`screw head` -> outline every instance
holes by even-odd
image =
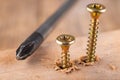
[[[56,42],[60,45],[70,45],[74,43],[75,41],[75,37],[71,35],[65,34],[61,34],[63,35],[59,35],[56,39]]]
[[[87,5],[87,10],[90,12],[102,13],[106,11],[106,7],[104,5],[97,3],[92,3]]]

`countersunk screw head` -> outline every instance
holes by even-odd
[[[87,5],[87,10],[90,12],[95,12],[102,13],[106,11],[106,9],[104,5],[97,3],[92,3]]]
[[[61,35],[56,38],[56,42],[60,45],[70,45],[74,43],[75,41],[75,37],[71,35],[65,34],[63,34]]]
[[[92,3],[87,5],[87,10],[91,13],[91,17],[94,19],[98,19],[101,13],[105,12],[106,11],[106,7],[104,5],[97,3]]]
[[[87,9],[90,13],[92,18],[90,26],[91,26],[89,30],[90,30],[89,35],[88,45],[86,46],[88,46],[87,51],[87,53],[88,57],[87,55],[88,58],[86,62],[94,62],[95,60],[95,53],[96,47],[97,43],[96,45],[97,39],[98,27],[99,21],[98,23],[98,19],[101,13],[105,12],[106,10],[105,6],[101,4],[97,3],[92,3],[87,5]]]
[[[71,35],[65,34],[63,34],[61,35],[56,38],[56,42],[60,45],[62,49],[61,58],[61,66],[58,67],[61,67],[63,69],[71,67],[72,65],[70,61],[70,54],[67,53],[69,53],[69,49],[70,45],[74,43],[75,41],[75,37]]]

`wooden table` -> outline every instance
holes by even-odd
[[[101,59],[101,60],[92,66],[90,66],[86,67],[81,65],[77,66],[81,69],[78,71],[73,72],[69,74],[62,73],[64,72],[55,71],[53,67],[56,59],[60,58],[60,47],[54,42],[56,41],[49,41],[44,43],[32,56],[25,60],[21,61],[17,61],[15,57],[15,50],[17,49],[10,49],[2,51],[0,51],[0,80],[57,80],[55,79],[64,80],[99,80],[118,80],[120,79],[119,74],[120,76],[120,63],[119,65],[120,59],[119,60],[120,54],[120,42],[119,38],[120,30],[116,31],[110,32],[100,34],[99,39],[98,37],[98,42],[96,55],[98,55]],[[76,43],[73,45],[72,45],[70,49],[71,59],[72,60],[80,58],[80,56],[86,55],[86,45],[87,37],[77,37],[76,39]]]

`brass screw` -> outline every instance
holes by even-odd
[[[56,42],[60,45],[62,49],[61,58],[61,67],[62,69],[69,68],[71,66],[73,65],[70,63],[70,54],[67,53],[69,53],[69,49],[70,45],[74,43],[75,39],[74,36],[66,34],[63,34],[61,35],[56,38]]]
[[[101,13],[105,12],[106,10],[105,6],[101,4],[97,3],[91,3],[93,4],[88,4],[87,7],[87,9],[90,13],[92,18],[90,26],[90,27],[89,31],[90,29],[89,36],[88,44],[87,47],[88,45],[87,52],[87,62],[94,62],[95,60],[95,55],[96,43],[97,39],[98,27],[98,23],[99,25],[98,19]]]

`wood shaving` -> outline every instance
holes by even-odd
[[[87,56],[82,56],[80,59],[82,65],[87,66],[93,66],[96,61],[97,62],[101,60],[100,59],[97,55],[95,58],[95,62],[93,62],[87,62]]]
[[[93,66],[94,64],[94,62],[90,62],[86,63],[83,63],[84,66]]]
[[[67,74],[72,72],[73,71],[78,71],[80,69],[76,66],[76,62],[73,61],[71,62],[72,66],[68,68],[63,69],[62,70],[61,65],[59,58],[56,62],[54,69],[57,71],[59,71],[63,72]]]
[[[80,59],[76,59],[70,62],[73,63],[71,64],[77,65],[81,64],[81,60]]]
[[[101,60],[100,57],[96,56],[95,59],[97,62]]]
[[[116,66],[115,66],[111,64],[109,64],[110,69],[112,70],[116,70],[117,69]]]
[[[61,66],[60,59],[59,59],[56,61],[54,69],[57,71],[59,71],[67,73],[71,73],[72,71],[76,71],[80,69],[80,68],[77,66],[81,64],[85,66],[93,66],[94,64],[96,62],[100,61],[100,58],[97,56],[96,55],[95,62],[87,62],[86,63],[87,57],[88,56],[82,56],[81,58],[73,60],[74,61],[71,61],[72,66],[68,68],[64,69],[61,68]],[[114,65],[113,68],[114,70]]]

